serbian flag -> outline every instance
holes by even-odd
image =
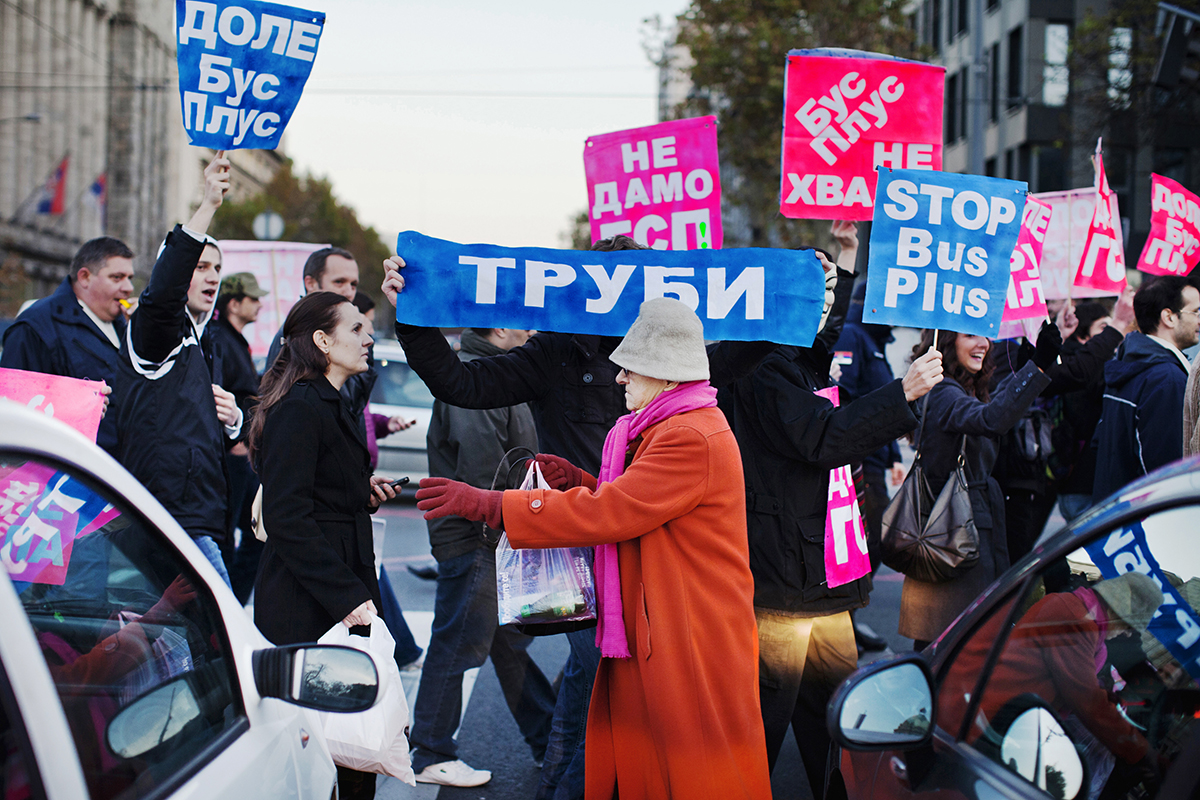
[[[1099,138],[1093,160],[1096,173],[1095,184],[1097,203],[1087,235],[1083,256],[1075,274],[1074,285],[1090,287],[1101,290],[1108,294],[1121,294],[1126,286],[1124,250],[1117,196],[1108,185],[1102,158],[1102,142]]]
[[[69,161],[69,153],[62,160],[44,186],[37,204],[37,210],[38,214],[60,215],[65,212],[66,179]]]
[[[106,173],[101,173],[89,187],[87,198],[90,205],[95,208],[102,226],[103,226],[106,220],[106,206],[107,198]]]

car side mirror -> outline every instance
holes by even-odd
[[[976,744],[977,750],[1058,800],[1075,800],[1085,795],[1090,782],[1086,764],[1058,718],[1036,695],[1024,694],[1009,701],[995,714],[988,729]]]
[[[907,654],[893,659],[876,661],[851,676],[837,690],[827,708],[827,726],[832,737],[839,745],[850,750],[877,751],[918,748],[931,742],[934,714],[934,695],[929,667],[919,655]]]
[[[137,758],[170,741],[188,725],[203,715],[200,703],[189,680],[190,675],[183,675],[157,687],[135,699],[112,718],[107,726],[105,734],[107,744],[112,753],[123,759]]]
[[[253,672],[257,690],[261,697],[277,698],[293,704],[321,711],[336,712],[357,712],[371,708],[380,696],[380,672],[370,654],[354,648],[335,645],[292,645],[255,651],[252,656]]]

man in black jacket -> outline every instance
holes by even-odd
[[[216,307],[217,313],[210,326],[215,352],[219,354],[222,370],[219,383],[234,395],[235,401],[246,419],[252,410],[251,397],[258,395],[259,379],[249,344],[243,333],[247,325],[254,323],[262,307],[262,298],[270,293],[260,287],[254,275],[248,271],[226,275],[221,281]],[[229,507],[225,541],[222,548],[232,587],[240,602],[246,603],[252,590],[263,545],[252,534],[250,507],[259,482],[250,464],[244,437],[248,431],[244,429],[237,442],[230,441],[225,460],[229,482]],[[241,542],[235,547],[234,528],[242,530]]]
[[[110,236],[86,241],[73,258],[68,276],[53,294],[27,308],[4,333],[0,367],[32,371],[61,376],[105,382],[112,389],[120,366],[120,340],[125,331],[126,321],[123,305],[133,292],[133,252],[122,242]],[[97,444],[111,454],[116,452],[117,432],[115,406],[109,405],[97,431]]]
[[[220,150],[205,170],[204,197],[187,226],[176,226],[166,239],[122,341],[118,460],[159,500],[197,544],[224,580],[229,581],[217,542],[226,536],[227,482],[224,460],[227,440],[237,438],[244,418],[232,395],[215,383],[222,370],[207,330],[219,287],[220,253],[206,231],[229,186],[229,162]]]
[[[592,474],[598,474],[604,440],[617,418],[626,413],[623,387],[614,382],[619,368],[608,359],[620,341],[619,337],[542,332],[507,353],[460,362],[439,330],[408,325],[398,320],[395,328],[410,364],[438,400],[465,408],[496,408],[528,402],[533,412],[540,451],[562,457]],[[567,633],[572,649],[565,667],[538,794],[539,800],[583,798],[584,736],[588,704],[600,658],[593,629]],[[711,384],[721,386],[752,370],[761,358],[777,346],[768,342],[712,344],[709,349]],[[404,288],[403,258],[394,257],[384,262],[386,273],[382,289],[394,306],[396,294]],[[592,250],[646,249],[625,235],[595,243]],[[833,265],[824,263],[828,275]]]
[[[918,421],[908,405],[941,381],[941,356],[936,350],[916,360],[905,376],[838,408],[815,392],[830,386],[829,369],[852,291],[857,240],[852,223],[835,223],[834,232],[842,246],[834,303],[827,322],[810,349],[783,345],[764,359],[754,373],[721,390],[717,401],[729,420],[740,447],[747,490],[748,528],[760,646],[760,695],[770,768],[774,767],[789,725],[793,727],[814,797],[823,795],[829,740],[825,725],[825,708],[836,686],[857,667],[857,653],[850,611],[867,605],[871,583],[869,572],[858,579],[830,589],[825,575],[825,544],[830,470],[862,458],[915,428]]]

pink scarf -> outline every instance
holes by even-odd
[[[631,413],[619,418],[607,436],[603,449],[601,466],[596,488],[619,477],[625,472],[627,451],[630,444],[648,428],[677,414],[698,409],[716,407],[717,391],[705,380],[680,384],[677,389],[660,394],[638,413]],[[630,658],[624,625],[617,548],[616,544],[605,544],[595,547],[595,573],[599,611],[596,641],[603,657]]]

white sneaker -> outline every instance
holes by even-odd
[[[460,760],[441,762],[427,766],[423,771],[415,776],[417,782],[436,784],[459,787],[475,787],[487,783],[491,778],[491,772],[486,770],[475,770]]]

